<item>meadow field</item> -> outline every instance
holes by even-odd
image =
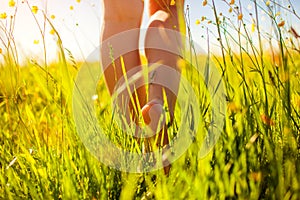
[[[208,54],[196,56],[212,61],[220,73],[225,90],[226,100],[226,113],[222,132],[216,144],[206,157],[200,159],[198,152],[211,116],[209,95],[206,94],[205,77],[198,76],[194,68],[187,64],[183,67],[183,75],[196,92],[200,108],[200,128],[191,145],[179,159],[172,163],[171,173],[167,177],[162,170],[143,173],[131,173],[119,171],[102,163],[88,151],[78,135],[73,117],[72,100],[73,83],[84,61],[77,61],[70,51],[64,48],[60,35],[51,22],[51,17],[45,16],[45,23],[54,29],[51,34],[57,36],[57,61],[42,62],[28,58],[26,62],[20,62],[13,34],[13,17],[0,12],[0,55],[1,59],[0,68],[0,199],[189,199],[300,199],[300,42],[299,15],[292,1],[266,0],[250,0],[251,12],[241,6],[241,1],[222,1],[228,12],[222,14],[215,5],[220,1],[204,0],[198,4],[212,10],[214,18],[203,17],[192,21],[189,17],[189,7],[184,8],[187,27],[187,37],[190,37],[189,28],[193,23],[203,28],[204,37],[208,43],[215,40],[214,48],[218,50],[218,54],[211,50],[208,44]],[[139,145],[125,134],[121,128],[116,125],[112,117],[111,100],[102,78],[98,83],[95,101],[95,110],[100,124],[111,141],[124,148]],[[177,108],[175,124],[170,132],[175,137],[180,125],[181,110]],[[263,13],[270,25],[266,28],[260,14]],[[37,9],[28,1],[34,18]],[[11,7],[17,6],[10,0]]]

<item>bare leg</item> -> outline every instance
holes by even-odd
[[[139,56],[138,45],[139,37],[138,32],[135,34],[126,35],[126,38],[122,38],[120,35],[121,42],[117,43],[113,43],[114,42],[107,39],[117,34],[133,29],[139,28],[141,23],[144,5],[142,0],[131,0],[129,4],[128,1],[120,0],[103,0],[104,12],[104,21],[102,29],[101,42],[101,52],[102,60],[109,60],[111,64],[108,66],[102,66],[107,69],[105,69],[104,74],[107,86],[111,95],[114,93],[115,86],[124,74],[122,70],[120,58],[114,58],[114,51],[117,51],[125,46],[129,45],[135,50],[125,54],[126,55],[122,55],[124,62],[125,67],[127,72],[133,69],[136,70],[141,70],[140,65],[140,60]],[[145,102],[145,87],[140,87],[133,95],[134,97],[137,92],[139,103],[142,107]],[[136,121],[137,119],[137,113],[133,113],[133,108],[135,103],[129,102],[130,111],[133,116],[133,120]],[[111,43],[115,45],[109,46]],[[107,42],[103,44],[104,40]],[[102,62],[103,64],[108,62]]]
[[[151,46],[153,42],[157,42],[166,47],[164,49],[175,48],[171,45],[178,44],[174,47],[178,49],[181,47],[181,41],[176,40],[175,37],[168,35],[169,33],[162,31],[168,29],[175,31],[180,31],[180,25],[184,26],[179,23],[179,19],[183,12],[183,0],[176,0],[175,5],[171,4],[171,0],[149,0],[149,10],[151,23],[149,27],[152,28],[157,28],[153,31],[148,31],[146,36],[145,47],[146,56],[148,60],[148,63],[159,63],[160,67],[157,67],[150,75],[149,80],[151,83],[151,78],[156,79],[155,81],[161,82],[165,82],[165,79],[169,79],[175,89],[172,91],[168,88],[158,84],[149,84],[149,103],[144,106],[143,111],[143,116],[149,115],[147,112],[152,104],[163,104],[163,90],[166,94],[168,107],[171,121],[174,119],[174,112],[179,84],[180,78],[164,73],[166,66],[173,68],[173,71],[180,73],[179,67],[177,65],[179,57],[180,58],[178,54],[171,53],[165,50],[147,48],[147,46]],[[157,146],[164,146],[170,143],[169,142],[166,124],[159,134],[157,142]],[[166,175],[169,171],[169,166],[164,168]],[[162,115],[156,114],[156,121]],[[157,105],[155,111],[161,112]]]

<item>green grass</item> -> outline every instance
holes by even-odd
[[[240,38],[231,38],[226,28],[232,21],[223,21],[214,25],[220,30],[220,45],[224,53],[223,56],[212,56],[216,66],[222,74],[223,80],[226,87],[227,113],[223,131],[216,145],[207,157],[200,159],[197,154],[203,137],[203,131],[198,133],[193,144],[172,166],[169,176],[165,176],[162,170],[141,174],[132,174],[118,171],[102,164],[85,148],[77,134],[72,114],[70,86],[66,74],[74,81],[81,64],[73,62],[66,63],[63,55],[60,62],[41,67],[36,63],[29,62],[20,67],[10,54],[2,55],[6,58],[0,67],[0,199],[300,199],[300,87],[299,70],[300,62],[299,45],[292,49],[290,43],[283,39],[288,33],[273,19],[278,34],[276,52],[251,43],[251,38],[244,32],[239,34]],[[101,78],[97,90],[99,97],[96,106],[97,115],[104,131],[112,141],[124,147],[130,146],[134,141],[127,137],[111,120],[110,98]],[[205,88],[203,80],[187,65],[183,73],[198,93],[201,119],[208,119],[211,112],[204,112],[210,102],[204,102]],[[237,29],[244,29],[242,20],[235,24]],[[240,48],[237,52],[229,47],[236,43]],[[247,46],[242,45],[241,38],[248,40]],[[203,122],[199,130],[203,130],[207,125]],[[298,40],[290,36],[296,46]],[[265,33],[258,33],[263,38]],[[180,115],[180,108],[176,113]]]

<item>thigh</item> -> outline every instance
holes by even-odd
[[[131,1],[125,0],[103,0],[104,16],[104,20],[116,20],[120,22],[124,21],[133,20],[138,20],[142,17],[144,5],[143,0],[129,0]]]

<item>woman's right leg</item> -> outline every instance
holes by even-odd
[[[183,43],[181,35],[184,35],[185,31],[185,26],[183,12],[184,0],[176,0],[174,5],[171,0],[148,0],[150,19],[150,23],[149,28],[146,34],[145,45],[145,53],[149,64],[158,64],[158,67],[151,72],[149,78],[150,85],[149,86],[149,102],[143,107],[143,116],[153,115],[152,120],[162,120],[158,118],[163,118],[164,112],[162,109],[163,104],[167,103],[171,121],[173,121],[177,94],[180,80],[180,69],[177,65],[180,58],[179,53],[182,47]],[[169,144],[169,142],[166,123],[164,124],[158,136],[157,145],[160,146],[164,146]],[[164,162],[165,168],[164,168],[166,175],[169,171],[168,160]],[[169,83],[166,87],[156,83]],[[151,48],[152,45],[162,47],[162,49],[155,48]],[[164,91],[168,102],[164,102]],[[151,105],[155,105],[155,106],[151,112]],[[170,48],[173,52],[169,52]],[[153,78],[153,83],[150,82]]]
[[[144,4],[142,0],[130,0],[130,2],[122,0],[103,0],[104,18],[100,43],[101,41],[101,55],[102,65],[106,63],[112,63],[106,66],[101,66],[105,68],[104,74],[107,87],[111,95],[113,95],[116,85],[124,75],[120,58],[114,58],[114,52],[117,52],[129,46],[134,50],[122,55],[124,62],[126,72],[133,70],[136,72],[141,70],[141,65],[138,48],[139,42],[139,31],[134,31],[129,34],[125,32],[134,29],[139,30],[143,14]],[[141,87],[136,90],[131,91],[133,99],[136,100],[136,95],[138,99],[141,108],[144,104],[146,95],[145,87]],[[127,121],[131,120],[136,121],[138,117],[138,113],[134,112],[134,108],[137,102],[133,102],[129,101],[129,112],[130,111],[133,118],[129,119],[126,115]],[[120,42],[115,42],[110,38],[118,33],[118,38],[116,39]],[[126,94],[128,99],[131,94]],[[128,106],[121,103],[124,106]]]

